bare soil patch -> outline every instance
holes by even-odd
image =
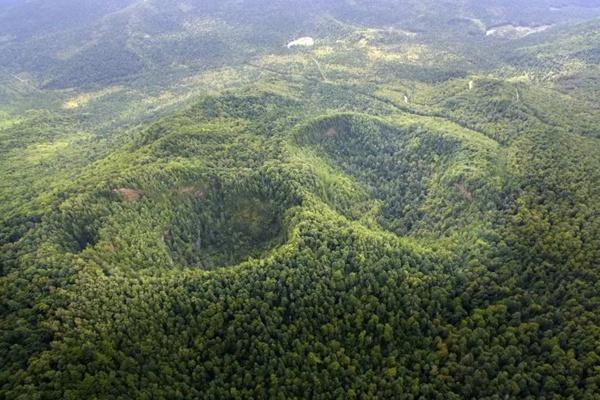
[[[125,188],[116,188],[112,190],[112,192],[118,195],[124,200],[128,202],[135,202],[141,199],[141,198],[143,194],[141,191],[133,189]]]

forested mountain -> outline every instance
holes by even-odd
[[[599,399],[600,387],[600,3],[593,0],[464,0],[432,1],[395,0],[89,1],[62,0],[0,1],[0,399],[511,399]]]

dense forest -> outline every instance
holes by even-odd
[[[102,2],[64,0],[0,1],[0,399],[592,399],[600,399],[600,6],[593,0],[542,0],[362,1],[157,1],[113,0]],[[294,38],[315,37],[313,46],[286,47]]]

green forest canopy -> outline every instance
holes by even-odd
[[[512,0],[500,3],[493,14],[490,2],[463,2],[461,12],[438,4],[426,11],[410,0],[401,9],[383,0],[370,4],[311,3],[298,14],[274,1],[261,13],[242,13],[262,2],[208,2],[201,11],[195,3],[111,1],[101,6],[77,6],[61,29],[45,19],[38,3],[0,5],[0,22],[27,11],[38,25],[6,23],[0,32],[1,65],[0,78],[0,399],[378,398],[493,399],[516,398],[596,399],[600,390],[600,212],[600,121],[597,104],[599,23],[586,2],[569,2],[559,17],[552,1],[532,1],[517,18]],[[553,25],[546,31],[523,37],[492,37],[485,28],[508,22],[526,26]],[[289,50],[284,44],[308,31],[316,38],[315,47]],[[67,0],[48,4],[47,15],[64,12]]]

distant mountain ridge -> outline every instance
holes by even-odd
[[[562,2],[540,0],[524,3],[511,0],[483,2],[457,1],[431,6],[418,1],[403,2],[401,7],[394,1],[365,2],[309,1],[292,2],[279,0],[267,3],[248,1],[148,1],[114,0],[101,2],[62,0],[54,2],[34,1],[0,5],[0,65],[12,74],[30,73],[40,86],[57,89],[110,84],[129,79],[150,69],[164,68],[174,64],[224,65],[237,63],[254,54],[273,51],[293,38],[308,34],[326,36],[335,34],[335,29],[319,18],[327,16],[352,24],[370,25],[377,17],[377,25],[384,24],[422,33],[432,40],[450,40],[458,38],[469,30],[484,36],[486,27],[506,23],[522,24],[535,26],[552,24],[560,20],[580,20],[600,11],[565,11],[563,16],[550,9]],[[457,11],[463,15],[464,25],[452,25],[446,15],[456,15]],[[578,2],[573,4],[591,6],[591,2]],[[243,11],[244,19],[235,19]],[[254,8],[258,9],[256,13],[247,13]]]

